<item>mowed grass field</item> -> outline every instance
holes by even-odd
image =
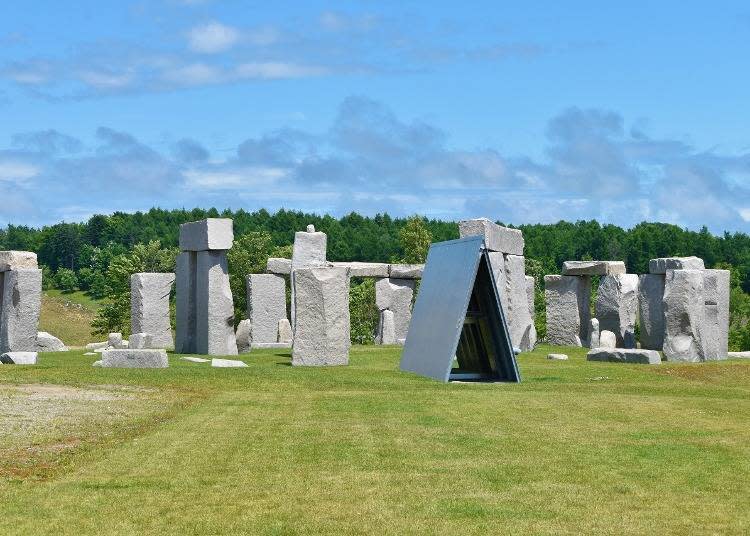
[[[399,348],[353,347],[350,366],[335,368],[291,368],[289,352],[259,352],[243,356],[250,366],[243,369],[216,369],[170,357],[170,368],[160,371],[91,368],[94,357],[77,352],[42,355],[38,367],[0,366],[0,496],[2,500],[0,534],[748,534],[750,530],[750,363],[741,361],[653,366],[585,362],[584,350],[543,347],[519,357],[523,384],[443,384],[398,371]],[[545,360],[549,351],[564,351],[572,357],[565,363]]]
[[[82,346],[95,340],[102,340],[107,338],[102,336],[94,337],[91,333],[91,323],[100,304],[86,294],[80,291],[65,293],[55,289],[43,291],[39,325],[39,330],[48,332],[57,337],[62,339],[67,346]]]

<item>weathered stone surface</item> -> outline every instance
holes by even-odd
[[[547,355],[547,359],[552,360],[567,360],[569,359],[568,355],[564,354],[551,353]]]
[[[248,365],[242,361],[238,360],[218,359],[215,358],[211,360],[211,367],[228,368],[247,367]]]
[[[350,342],[349,288],[349,271],[343,268],[326,267],[298,269],[294,272],[297,319],[294,331],[294,339],[292,353],[292,364],[313,366],[328,365],[348,365]]]
[[[19,351],[37,351],[37,342],[38,324],[41,305],[42,271],[38,269],[24,268],[0,272],[0,352]]]
[[[597,318],[591,318],[590,321],[589,327],[588,348],[596,348],[600,346],[600,327],[599,322]]]
[[[511,255],[505,255],[505,292],[507,304],[506,315],[510,332],[512,345],[524,351],[528,351],[534,348],[536,336],[529,308],[526,283],[525,268],[525,260],[523,256]]]
[[[202,251],[197,253],[196,288],[196,314],[195,352],[188,352],[193,353],[213,355],[238,355],[234,329],[234,313],[233,300],[229,281],[226,251]]]
[[[599,348],[611,349],[615,349],[617,346],[617,342],[616,335],[612,331],[606,330],[601,330],[600,335]]]
[[[274,342],[272,343],[253,343],[252,346],[253,349],[288,349],[292,347],[291,342]]]
[[[295,277],[294,273],[296,269],[330,266],[326,259],[327,253],[327,235],[322,232],[314,232],[296,232],[291,263],[291,309],[290,314],[292,326],[296,323]]]
[[[286,281],[283,276],[274,274],[252,274],[247,276],[247,316],[251,325],[252,343],[266,343],[277,342],[278,336],[278,324],[280,320],[287,318],[286,305]]]
[[[102,366],[105,368],[165,368],[169,366],[166,351],[163,349],[114,349],[112,350],[105,350],[102,354]]]
[[[527,301],[529,313],[530,321],[529,337],[530,349],[532,349],[536,346],[538,335],[535,325],[536,312],[535,307],[535,279],[531,276],[525,276]]]
[[[180,358],[180,359],[185,361],[197,363],[205,363],[211,361],[208,359],[189,356],[184,356]]]
[[[109,344],[106,340],[105,342],[100,342],[90,343],[86,345],[85,349],[87,350],[106,349]]]
[[[562,275],[608,275],[625,274],[626,268],[624,261],[565,261],[563,264]]]
[[[700,258],[692,256],[693,257],[675,257],[651,259],[649,263],[649,272],[652,274],[661,274],[666,275],[668,270],[684,270],[688,269],[693,270],[704,270],[704,261]]]
[[[175,350],[179,353],[188,353],[195,352],[196,316],[197,253],[193,252],[183,252],[177,256],[176,263],[176,327]]]
[[[665,284],[665,276],[658,274],[644,274],[639,276],[638,304],[640,328],[640,339],[641,347],[645,349],[662,350],[664,338],[664,317],[663,300]]]
[[[349,268],[351,277],[369,277],[384,278],[389,277],[390,264],[384,263],[353,262],[333,262],[332,265],[338,267]]]
[[[588,337],[590,311],[591,279],[586,276],[574,276],[546,275],[545,280],[545,293],[547,328],[547,340],[548,344],[575,346],[582,346]]]
[[[587,361],[598,361],[617,362],[655,365],[661,363],[661,358],[659,352],[654,350],[640,349],[623,349],[619,348],[615,349],[596,348],[587,353]]]
[[[703,271],[704,277],[704,299],[707,308],[712,305],[716,305],[716,310],[710,312],[711,324],[709,329],[714,342],[710,352],[706,352],[705,359],[726,359],[728,352],[729,310],[730,288],[730,272],[726,270],[708,269]],[[708,309],[706,323],[709,324]]]
[[[123,345],[123,337],[121,333],[108,333],[108,347],[112,349],[122,349]]]
[[[485,245],[488,250],[493,251],[497,251],[508,254],[522,256],[524,248],[524,240],[522,231],[501,226],[486,218],[459,221],[459,232],[461,238],[479,235],[484,237]]]
[[[233,242],[233,221],[228,218],[209,218],[203,220],[181,224],[179,234],[179,246],[181,251],[190,251],[225,250],[231,249]]]
[[[46,332],[37,332],[37,345],[36,352],[64,352],[69,350],[60,339]]]
[[[21,269],[38,269],[37,258],[37,254],[33,252],[23,251],[0,251],[0,272]]]
[[[721,360],[727,358],[727,354],[720,355],[720,348],[719,317],[718,306],[713,304],[706,304],[704,307],[704,324],[701,329],[703,355],[703,359],[707,361],[712,360]]]
[[[241,354],[250,352],[252,347],[252,327],[250,319],[243,319],[238,325],[235,335],[237,343],[238,354]]]
[[[393,312],[394,316],[394,327],[395,339],[405,339],[408,332],[409,324],[411,320],[411,308],[415,284],[414,279],[399,279],[389,278],[378,280],[375,285],[376,305],[380,311],[389,310]]]
[[[293,340],[293,333],[290,322],[286,317],[278,321],[278,331],[277,342],[281,344],[286,344],[291,345]]]
[[[393,311],[387,309],[381,311],[378,329],[378,334],[376,337],[376,344],[390,345],[397,344],[398,340],[395,333],[395,316]]]
[[[134,333],[130,335],[129,340],[128,349],[151,349],[156,347],[153,343],[153,336],[149,333]]]
[[[695,362],[704,360],[701,331],[705,317],[705,304],[703,286],[703,270],[668,270],[666,276],[664,298],[663,302],[665,319],[665,334],[663,350],[665,358],[669,361],[684,361]]]
[[[270,258],[267,260],[267,264],[266,271],[269,273],[281,275],[290,275],[292,270],[291,267],[292,263],[291,259],[279,258]]]
[[[0,363],[5,364],[28,365],[33,365],[38,363],[38,356],[37,352],[21,351],[12,351],[10,352],[6,352],[0,355]]]
[[[509,322],[508,318],[510,309],[507,290],[506,289],[507,282],[506,281],[505,255],[501,252],[490,251],[488,254],[490,265],[500,299],[501,305],[506,316],[506,320]]]
[[[389,277],[396,279],[421,279],[424,268],[424,264],[391,264],[389,267]]]
[[[617,338],[617,348],[636,348],[635,331],[635,326],[637,318],[638,304],[638,276],[634,274],[620,274],[601,277],[596,302],[596,317],[599,321],[600,328],[614,332]]]
[[[175,273],[136,273],[131,276],[131,322],[133,333],[150,333],[152,338],[151,342],[152,348],[174,349],[174,341],[171,328],[169,307],[171,290],[175,280]]]

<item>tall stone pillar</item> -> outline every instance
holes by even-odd
[[[233,302],[229,280],[226,251],[232,247],[233,240],[232,219],[216,218],[183,224],[180,227],[180,248],[183,252],[177,260],[177,351],[183,353],[195,353],[213,355],[234,355],[238,353],[233,323],[234,315]]]
[[[132,333],[147,333],[151,335],[150,347],[160,349],[174,349],[174,344],[170,320],[170,311],[169,306],[171,290],[175,280],[175,273],[136,273],[131,276],[131,321]]]
[[[278,344],[279,338],[279,321],[287,319],[286,304],[286,282],[284,276],[273,274],[249,274],[246,282],[247,294],[247,316],[250,321],[251,345]]]
[[[549,344],[581,347],[588,344],[590,319],[591,276],[545,275],[545,292],[547,331],[546,339]]]
[[[638,293],[640,332],[640,338],[641,348],[662,351],[664,338],[664,318],[663,301],[665,286],[665,274],[644,274],[639,276],[639,289]]]
[[[663,350],[665,358],[669,361],[679,361],[698,362],[704,360],[704,346],[703,333],[705,314],[705,305],[703,271],[695,269],[667,269],[663,302],[665,319],[665,334]]]
[[[296,232],[294,242],[291,263],[291,324],[294,329],[297,308],[295,296],[296,292],[295,277],[295,270],[307,268],[322,267],[327,266],[327,235],[322,232],[316,231],[314,225],[308,225],[306,231]]]
[[[38,324],[41,305],[42,279],[42,272],[38,269],[36,254],[32,252],[14,251],[0,251],[0,353],[15,351],[37,351],[37,344]]]

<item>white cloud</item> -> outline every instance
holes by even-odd
[[[204,63],[194,63],[174,68],[164,72],[163,77],[166,81],[183,86],[193,86],[213,84],[221,82],[224,78],[224,74],[217,68]]]
[[[238,79],[284,79],[309,77],[325,75],[327,71],[325,68],[313,65],[306,65],[282,62],[251,62],[238,65],[234,73]]]
[[[250,166],[237,171],[205,170],[189,170],[184,173],[187,186],[193,188],[213,190],[242,188],[265,187],[273,186],[288,176],[288,170],[284,168],[267,166]]]
[[[7,160],[3,161],[0,161],[0,181],[20,184],[38,175],[40,171],[39,168],[31,164],[23,162],[11,160]]]
[[[210,54],[224,51],[232,47],[239,42],[241,35],[239,31],[233,27],[222,24],[216,21],[211,22],[192,28],[188,34],[189,45],[192,50],[196,52]]]
[[[119,89],[127,87],[133,82],[134,78],[133,73],[129,72],[120,74],[92,71],[84,71],[79,74],[82,81],[89,85],[99,89]]]

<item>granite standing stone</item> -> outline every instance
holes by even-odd
[[[195,337],[196,331],[196,300],[197,268],[197,252],[183,252],[177,256],[176,265],[176,333],[175,350],[179,353],[196,353]]]
[[[675,257],[651,259],[649,263],[649,272],[652,274],[660,274],[665,275],[668,270],[681,270],[685,269],[696,270],[704,270],[704,261],[700,258],[692,256],[694,257]]]
[[[665,285],[665,276],[658,274],[644,274],[639,276],[639,286],[638,297],[641,347],[645,349],[662,350],[664,339],[664,316],[663,301]]]
[[[175,273],[136,273],[131,276],[131,317],[132,331],[136,333],[147,333],[151,335],[151,344],[155,348],[174,349],[174,342],[170,319],[170,295],[175,279]]]
[[[394,316],[394,325],[395,337],[397,340],[406,338],[411,318],[411,309],[413,296],[415,285],[415,281],[411,279],[397,279],[390,278],[378,280],[375,285],[376,305],[380,311],[389,310],[393,312]]]
[[[391,345],[397,344],[398,340],[395,333],[395,317],[393,311],[387,309],[380,312],[380,318],[378,330],[378,335],[376,338],[376,344]]]
[[[596,303],[596,317],[599,321],[601,329],[606,329],[615,333],[617,340],[617,348],[635,348],[636,344],[635,335],[635,326],[637,318],[638,302],[638,276],[634,274],[620,274],[601,277]]]
[[[286,344],[291,345],[293,341],[293,333],[290,322],[286,317],[278,321],[278,333],[277,342],[281,344]]]
[[[247,276],[247,316],[251,323],[252,343],[275,343],[278,339],[278,325],[280,320],[287,318],[286,305],[286,281],[283,276],[274,274],[252,274]]]
[[[525,276],[526,286],[526,291],[530,322],[529,336],[531,350],[536,346],[538,335],[535,325],[536,312],[535,307],[535,278],[532,276]]]
[[[295,306],[298,313],[295,327],[292,354],[292,364],[298,366],[347,365],[349,359],[350,337],[349,293],[349,275],[347,269],[331,267],[307,268],[295,270],[293,274],[296,283]]]
[[[729,270],[705,269],[704,274],[704,298],[706,306],[706,325],[712,339],[712,345],[711,350],[706,352],[705,358],[722,360],[727,358],[728,352],[729,314],[730,284],[730,274]],[[709,312],[709,307],[713,308]]]
[[[625,274],[626,270],[624,261],[565,261],[563,264],[562,275],[608,275]]]
[[[705,316],[705,306],[702,270],[668,270],[666,275],[664,296],[665,334],[663,350],[665,358],[669,361],[684,361],[693,362],[704,361],[702,332]]]
[[[534,347],[536,336],[529,308],[525,271],[525,260],[523,256],[505,255],[505,287],[504,292],[507,297],[508,309],[505,310],[507,315],[512,344],[514,348],[519,348],[523,351],[530,351]]]
[[[546,275],[545,280],[545,293],[547,328],[547,340],[548,344],[575,346],[582,346],[588,337],[590,311],[591,279],[586,276],[574,276]]]
[[[252,325],[250,319],[244,319],[239,322],[235,335],[237,344],[238,353],[241,354],[250,352],[252,348]]]
[[[0,352],[7,352],[20,351],[33,352],[37,350],[37,340],[39,316],[41,306],[42,270],[34,268],[22,268],[0,272]]]
[[[167,352],[163,349],[114,349],[102,351],[102,367],[107,368],[168,368]]]
[[[234,310],[229,278],[226,251],[201,251],[197,253],[196,308],[196,314],[195,353],[211,355],[234,355],[238,353],[234,329]]]
[[[292,305],[290,315],[293,328],[296,321],[296,302],[295,295],[296,291],[295,272],[297,269],[328,266],[327,259],[327,235],[322,232],[316,232],[314,226],[309,225],[307,231],[296,232],[294,242],[291,263],[291,301]]]
[[[596,348],[600,346],[600,327],[599,322],[597,318],[591,318],[590,321],[588,344],[588,348]]]
[[[486,218],[459,221],[459,233],[461,238],[478,235],[484,237],[485,245],[489,251],[496,251],[513,255],[522,256],[524,251],[524,238],[521,230],[504,227],[497,224]]]

